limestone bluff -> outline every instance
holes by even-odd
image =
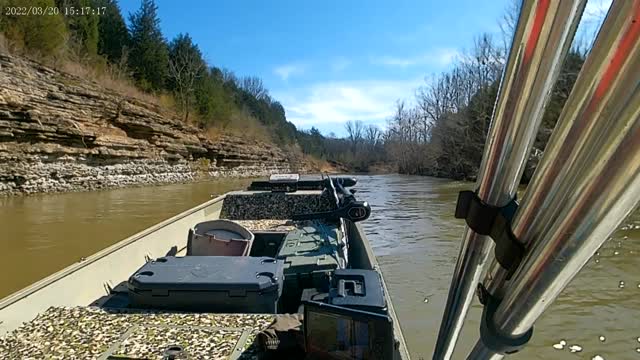
[[[68,74],[20,57],[0,55],[0,196],[29,193],[91,190],[135,185],[186,182],[209,177],[228,176],[241,177],[262,176],[277,172],[314,171],[298,158],[290,156],[278,146],[223,134],[212,141],[199,129],[180,120],[173,114],[152,103],[126,96],[104,88],[92,81]]]

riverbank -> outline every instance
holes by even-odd
[[[173,113],[153,103],[106,89],[94,81],[59,71],[27,59],[0,53],[0,196],[53,192],[86,191],[135,185],[152,185],[190,182],[209,178],[230,177],[253,177],[285,172],[311,172],[320,170],[318,163],[306,159],[293,149],[283,149],[271,143],[226,134],[210,135],[198,128],[182,121]]]
[[[427,167],[423,168],[400,168],[397,173],[405,175],[417,175],[459,181],[476,182],[479,169],[477,166],[468,166],[473,170],[469,172],[457,172],[445,171],[441,169]],[[535,171],[539,164],[543,156],[544,152],[537,147],[533,147],[529,156],[525,164],[520,182],[520,184],[528,184],[531,180]]]

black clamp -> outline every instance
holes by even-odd
[[[465,219],[468,226],[474,231],[479,234],[491,237],[495,243],[495,256],[499,264],[505,269],[509,271],[508,275],[508,279],[513,275],[523,257],[524,251],[524,247],[514,236],[511,229],[511,221],[518,207],[518,204],[515,198],[506,205],[501,207],[492,206],[483,202],[474,191],[460,191],[455,212],[455,218]]]
[[[515,198],[503,207],[492,206],[483,202],[474,191],[460,191],[456,207],[455,217],[464,219],[469,227],[478,234],[491,237],[495,243],[495,257],[499,264],[508,271],[507,279],[510,279],[522,260],[525,248],[512,233],[511,223],[519,205]],[[478,284],[478,294],[480,301],[484,306],[482,316],[480,330],[481,340],[485,347],[499,354],[513,354],[523,348],[531,339],[533,332],[533,327],[523,334],[517,337],[505,336],[495,326],[494,317],[496,310],[502,300],[490,294],[483,285]]]
[[[483,286],[479,284],[479,295],[484,306],[481,320],[480,331],[480,338],[485,347],[499,354],[513,354],[525,347],[532,337],[533,333],[533,327],[523,334],[516,337],[505,336],[496,329],[495,324],[493,320],[496,310],[500,304],[501,300],[496,298],[489,294]]]

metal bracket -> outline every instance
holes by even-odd
[[[484,306],[481,320],[480,331],[480,337],[483,344],[489,349],[498,354],[513,354],[525,347],[532,337],[533,333],[533,327],[523,334],[517,337],[513,337],[505,336],[498,331],[493,320],[494,315],[496,310],[500,304],[501,300],[494,297],[486,291],[481,284],[479,287],[479,296]]]
[[[513,234],[511,230],[511,222],[518,207],[518,203],[514,197],[507,205],[500,207],[489,205],[483,202],[474,191],[460,191],[455,212],[455,218],[465,219],[469,228],[479,234],[491,237],[495,243],[495,255],[496,259],[501,266],[509,271],[507,279],[511,277],[519,265],[522,259],[525,250],[524,247]]]

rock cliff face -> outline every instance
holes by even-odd
[[[173,115],[152,104],[107,90],[92,81],[60,72],[25,59],[0,54],[0,195],[26,193],[89,190],[139,184],[152,184],[190,181],[209,176],[260,176],[275,172],[288,172],[296,169],[283,150],[273,145],[223,135],[212,141],[195,127],[185,124]]]

